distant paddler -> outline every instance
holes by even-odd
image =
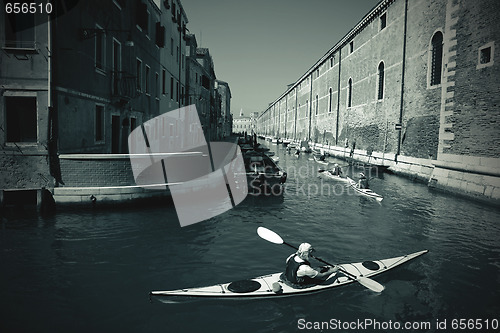
[[[366,178],[365,174],[361,172],[359,175],[360,177],[357,184],[359,189],[368,189],[369,187],[368,179]]]
[[[337,163],[335,163],[333,169],[330,171],[332,175],[339,176],[339,177],[342,176],[342,171],[340,167]]]

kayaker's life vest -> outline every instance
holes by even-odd
[[[368,182],[369,181],[365,178],[361,178],[359,181],[359,188],[362,189],[367,189],[369,187]]]
[[[341,176],[342,173],[340,167],[335,167],[332,172],[333,175],[337,176]]]
[[[311,278],[306,276],[302,277],[297,277],[297,272],[300,266],[303,265],[309,265],[311,264],[307,261],[297,262],[295,259],[296,255],[295,255],[289,259],[287,263],[285,274],[286,279],[291,283],[296,284],[315,284],[314,279]]]

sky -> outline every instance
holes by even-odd
[[[287,85],[293,83],[303,74],[333,46],[340,41],[380,0],[209,0],[180,0],[188,18],[187,27],[190,33],[195,34],[199,47],[208,48],[213,60],[217,79],[228,82],[231,92],[231,113],[238,118],[241,109],[246,116],[255,111],[262,112],[285,91]]]

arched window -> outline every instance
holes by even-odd
[[[332,88],[329,88],[329,112],[333,111],[332,110]]]
[[[352,79],[350,78],[348,82],[348,90],[347,107],[351,107],[352,105]]]
[[[384,63],[382,62],[381,61],[378,67],[378,85],[377,96],[378,100],[379,100],[383,99],[384,95]]]
[[[442,33],[438,31],[434,35],[431,42],[431,53],[430,76],[430,85],[437,85],[441,83],[442,58],[443,54],[443,37]]]

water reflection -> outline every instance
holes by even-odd
[[[434,321],[439,318],[496,318],[499,312],[500,252],[500,211],[496,208],[429,190],[425,184],[388,174],[372,179],[371,188],[385,197],[382,203],[346,193],[322,194],[320,188],[329,181],[318,177],[319,164],[304,157],[297,159],[280,148],[277,152],[282,168],[296,168],[296,175],[290,172],[286,184],[291,193],[275,197],[247,197],[240,205],[207,221],[181,228],[173,205],[131,207],[116,209],[60,211],[49,217],[40,217],[35,214],[11,214],[3,217],[0,230],[0,285],[4,286],[0,310],[5,331],[53,331],[52,319],[56,317],[58,330],[77,332],[116,330],[150,332],[164,331],[166,327],[174,331],[233,331],[236,326],[240,332],[296,331],[298,318],[323,321],[334,317],[344,321],[368,318],[398,321],[421,320]],[[151,290],[184,288],[239,280],[280,271],[292,250],[286,246],[269,243],[256,235],[257,226],[264,226],[279,233],[290,244],[297,245],[304,241],[312,243],[317,250],[317,255],[329,262],[340,263],[386,258],[426,249],[431,251],[417,260],[375,279],[386,286],[383,293],[375,294],[356,284],[314,295],[277,300],[238,302],[199,301],[188,304],[149,303],[148,294]],[[301,186],[305,191],[291,191]]]

